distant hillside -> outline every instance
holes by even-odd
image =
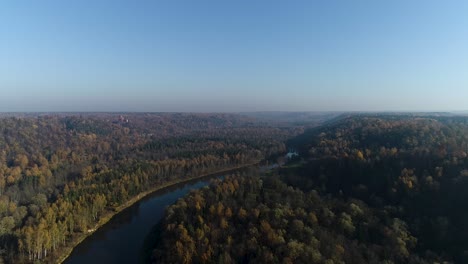
[[[270,122],[290,124],[305,125],[316,125],[324,123],[326,121],[334,118],[343,113],[341,112],[293,112],[271,111],[267,111],[263,112],[242,112],[238,114],[254,118],[260,121],[266,121]]]

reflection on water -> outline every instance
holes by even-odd
[[[210,180],[216,178],[222,178],[226,173],[223,174],[213,175],[202,178],[191,180],[185,183],[179,184],[154,192],[113,217],[110,221],[99,229],[75,248],[70,256],[63,262],[67,264],[84,263],[88,264],[97,263],[138,263],[141,251],[146,235],[150,232],[152,228],[163,216],[166,207],[185,195],[191,190],[198,189],[209,184]],[[249,169],[235,170],[238,171],[245,171]]]

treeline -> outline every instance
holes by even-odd
[[[113,114],[45,115],[0,118],[0,255],[3,261],[16,263],[42,260],[60,253],[60,249],[78,236],[94,229],[99,219],[138,194],[166,183],[258,161],[287,150],[283,141],[303,131],[301,127],[285,127],[278,129],[245,117],[220,114],[165,114],[132,114],[120,116]]]
[[[183,262],[229,262],[360,263],[468,263],[468,214],[465,209],[468,205],[468,117],[411,115],[397,115],[365,115],[343,116],[323,126],[311,129],[289,141],[289,147],[299,150],[301,158],[279,169],[279,180],[272,178],[230,178],[223,182],[218,182],[209,188],[194,193],[169,208],[161,227],[161,242],[154,251],[154,261],[170,263]]]
[[[413,252],[418,241],[409,231],[405,222],[400,219],[392,217],[387,208],[372,208],[359,200],[322,196],[316,191],[305,192],[286,185],[276,177],[233,176],[222,181],[218,180],[207,188],[193,192],[167,209],[165,218],[160,225],[159,241],[154,249],[152,261],[156,263],[380,263],[433,263],[440,260],[428,251],[423,257]]]
[[[464,209],[468,207],[468,117],[422,116],[398,115],[366,116],[362,115],[343,118],[328,125],[308,131],[303,135],[290,142],[298,147],[304,160],[302,166],[282,170],[284,180],[289,184],[307,191],[313,189],[329,194],[361,199],[374,208],[387,208],[393,212],[392,216],[404,220],[408,225],[409,230],[418,240],[416,251],[421,254],[427,251],[435,252],[444,259],[459,263],[468,263],[468,215]]]

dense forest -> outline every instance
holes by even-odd
[[[168,208],[165,219],[159,225],[160,239],[153,252],[153,261],[169,263],[204,263],[209,262],[232,263],[246,262],[291,263],[440,263],[445,262],[468,263],[468,213],[463,209],[468,207],[468,118],[462,116],[389,114],[377,115],[363,115],[341,116],[288,141],[288,147],[297,149],[300,155],[275,172],[259,176],[237,176],[216,182],[208,188],[197,191]]]
[[[161,239],[153,253],[153,263],[242,263],[246,262],[275,263],[430,263],[437,258],[431,257],[422,258],[412,252],[418,240],[411,235],[405,222],[397,218],[392,218],[386,210],[372,209],[360,200],[335,198],[326,196],[322,197],[315,191],[304,192],[286,185],[275,177],[245,177],[234,176],[214,183],[208,188],[195,192],[168,208],[166,217],[161,226]]]
[[[249,117],[231,114],[179,114],[175,113],[147,114],[122,114],[33,114],[3,115],[0,120],[0,262],[14,263],[43,261],[48,262],[58,257],[65,247],[72,246],[74,242],[85,234],[93,231],[100,220],[109,216],[128,201],[142,193],[170,183],[206,174],[259,162],[267,158],[272,158],[286,151],[285,140],[302,133],[303,128],[298,126],[274,126],[267,122],[261,122]]]

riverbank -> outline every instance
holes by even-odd
[[[93,229],[89,230],[89,232],[80,234],[76,236],[69,242],[69,246],[62,248],[56,255],[50,256],[49,261],[45,260],[48,262],[59,263],[63,263],[70,255],[73,252],[74,248],[84,241],[88,236],[90,236],[100,228],[112,219],[113,217],[142,199],[147,196],[153,193],[175,185],[187,182],[205,177],[213,176],[218,174],[227,173],[237,170],[257,165],[261,162],[257,161],[252,163],[251,163],[211,172],[198,175],[194,177],[187,178],[169,182],[165,184],[154,187],[149,190],[139,194],[118,207],[112,209],[106,212],[100,219]]]

